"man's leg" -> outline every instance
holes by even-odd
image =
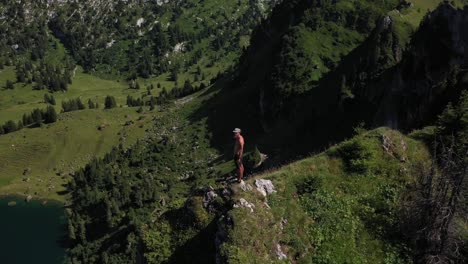
[[[239,170],[238,169],[239,180],[240,182],[243,178],[244,170],[244,167],[242,161],[240,161]]]
[[[239,163],[237,157],[234,157],[234,161],[233,159],[235,166],[235,171],[237,180],[240,181],[239,178],[240,180],[239,176],[240,178],[239,174],[240,176],[240,168]]]

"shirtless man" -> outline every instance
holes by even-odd
[[[238,178],[238,183],[242,182],[244,171],[244,167],[242,162],[242,158],[244,147],[244,139],[240,133],[241,133],[241,129],[237,128],[233,129],[235,143],[234,146],[234,161],[236,166],[236,170]]]

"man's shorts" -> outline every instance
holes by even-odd
[[[234,155],[234,161],[236,168],[237,169],[238,169],[242,166],[243,166],[242,158],[240,158],[236,155],[235,157]]]

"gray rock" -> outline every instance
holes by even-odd
[[[389,137],[387,135],[383,134],[381,136],[382,142],[382,146],[384,150],[388,153],[392,152],[391,151],[391,150],[393,143]]]
[[[276,192],[275,188],[271,181],[272,180],[258,179],[256,180],[255,181],[255,185],[257,189],[262,195],[266,197],[266,196]]]
[[[241,181],[240,186],[240,188],[245,192],[250,191],[254,188],[253,187],[252,185],[247,183],[247,184],[243,181]]]
[[[250,212],[253,213],[254,211],[255,206],[254,204],[249,202],[243,198],[240,198],[239,203],[235,204],[234,203],[234,208],[238,208],[243,207],[241,208],[246,208],[250,209]]]
[[[287,219],[286,219],[283,217],[280,224],[280,228],[282,231],[288,222]]]
[[[214,190],[211,186],[209,186],[205,188],[205,194],[203,200],[203,206],[204,208],[208,208],[212,201],[218,196]]]
[[[287,259],[287,255],[283,252],[280,244],[277,244],[276,247],[276,252],[275,252],[279,260],[282,260]]]

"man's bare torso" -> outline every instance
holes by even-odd
[[[234,152],[234,156],[242,157],[244,144],[244,138],[240,135],[235,139]]]

